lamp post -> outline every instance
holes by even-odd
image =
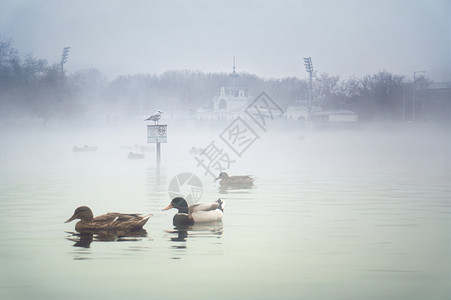
[[[415,121],[416,119],[416,73],[426,73],[426,71],[414,71],[413,74],[413,106],[412,121]]]

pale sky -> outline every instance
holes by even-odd
[[[388,71],[412,79],[414,71],[426,71],[427,76],[436,81],[451,81],[451,0],[274,0],[209,0],[143,0],[0,0],[0,35],[4,38],[12,38],[14,47],[18,49],[22,57],[27,53],[52,63],[59,62],[63,48],[67,45],[71,47],[66,69],[69,73],[88,68],[97,68],[111,79],[119,75],[132,75],[138,73],[160,74],[168,70],[196,70],[208,72],[231,72],[233,56],[236,56],[237,71],[251,73],[264,77],[307,76],[303,63],[303,57],[312,57],[314,69],[320,74],[340,75],[341,80],[353,76],[358,78],[382,71]]]

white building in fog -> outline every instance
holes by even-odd
[[[230,76],[230,81],[228,86],[223,86],[213,98],[213,110],[200,109],[197,111],[196,118],[200,120],[232,120],[238,117],[245,119],[249,118],[245,112],[245,110],[253,99],[249,96],[247,88],[238,86],[236,84],[236,79],[238,75],[235,71],[235,66],[233,72]]]
[[[308,105],[299,105],[297,106],[291,106],[287,107],[287,119],[305,123],[310,122],[314,125],[319,126],[329,126],[354,124],[358,122],[358,115],[356,112],[348,110],[326,111],[317,106],[312,106],[309,112]]]

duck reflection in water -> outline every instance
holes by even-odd
[[[66,239],[71,241],[75,242],[74,247],[90,248],[90,246],[93,240],[93,234],[91,233],[84,233],[66,232],[70,234]]]
[[[222,221],[218,221],[211,223],[206,223],[191,225],[183,225],[175,226],[173,230],[167,230],[166,232],[172,234],[170,240],[176,242],[185,242],[189,238],[221,238],[223,233],[223,225]]]
[[[101,242],[110,241],[138,241],[142,238],[147,236],[147,231],[143,229],[139,230],[135,230],[131,231],[123,230],[87,230],[79,232],[66,232],[71,235],[65,238],[76,243],[72,246],[78,247],[89,248],[93,241],[103,241]]]

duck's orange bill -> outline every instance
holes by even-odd
[[[171,202],[168,206],[162,209],[164,212],[164,210],[168,210],[172,208],[174,208],[174,207]]]

